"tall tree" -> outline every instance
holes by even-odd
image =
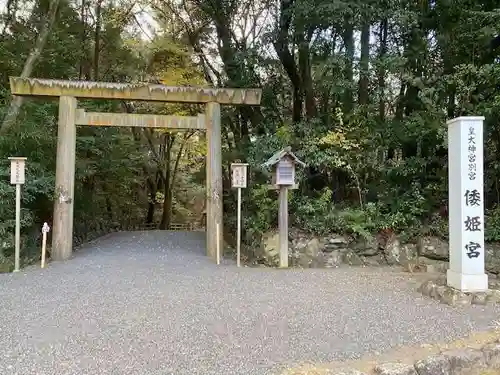
[[[50,0],[49,7],[44,17],[38,30],[38,35],[32,48],[24,64],[20,77],[27,78],[31,76],[33,70],[43,51],[53,25],[55,21],[60,0]],[[17,96],[12,99],[12,100],[9,108],[3,120],[0,130],[0,135],[4,135],[15,122],[19,114],[23,101],[23,97]],[[35,13],[41,10],[35,7],[32,12]]]

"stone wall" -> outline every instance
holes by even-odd
[[[381,236],[369,240],[363,239],[356,239],[350,236],[335,234],[324,236],[317,236],[292,229],[289,238],[289,263],[290,267],[317,268],[334,268],[344,264],[355,266],[366,266],[399,265],[406,267],[419,267],[434,271],[443,272],[448,268],[448,242],[436,237],[424,237],[415,243],[402,243],[396,234],[385,238]],[[256,262],[265,264],[269,266],[277,266],[279,258],[279,239],[277,230],[266,233],[263,237],[261,248],[256,251]],[[496,274],[500,273],[500,244],[486,244],[486,269],[491,273]]]
[[[463,348],[446,351],[417,361],[413,363],[391,362],[382,363],[376,366],[371,373],[378,375],[468,375],[483,374],[486,369],[493,370],[498,370],[490,373],[497,374],[500,367],[500,345],[498,341],[493,343],[487,344],[480,349],[472,348]],[[331,375],[365,375],[365,373],[350,368],[341,370],[331,370],[325,373]]]

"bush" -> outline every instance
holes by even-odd
[[[485,241],[492,242],[496,241],[500,241],[500,206],[497,205],[493,208],[485,212]]]
[[[295,198],[294,205],[294,222],[300,229],[320,234],[333,233],[346,233],[367,238],[371,237],[380,231],[389,229],[402,234],[408,238],[416,236],[420,230],[422,210],[419,203],[422,201],[417,193],[410,194],[394,203],[388,204],[381,201],[377,202],[370,202],[360,207],[335,205],[332,201],[332,191],[325,187],[319,197],[313,198],[305,196]]]

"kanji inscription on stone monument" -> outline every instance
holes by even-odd
[[[450,268],[447,273],[447,281],[448,285],[462,291],[471,292],[485,291],[488,287],[488,280],[484,270],[484,218],[483,185],[483,117],[459,117],[448,122],[449,199]]]

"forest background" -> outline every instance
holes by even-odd
[[[308,168],[299,171],[299,188],[290,194],[291,226],[318,234],[347,233],[367,237],[389,230],[411,239],[426,234],[447,237],[447,155],[446,120],[463,115],[485,116],[485,173],[486,241],[500,241],[500,89],[499,39],[500,25],[500,1],[308,0],[4,0],[0,21],[0,174],[0,257],[9,263],[13,248],[14,218],[14,188],[9,183],[9,156],[27,156],[27,180],[23,188],[22,232],[24,260],[32,257],[39,245],[41,225],[52,220],[57,127],[57,100],[11,99],[8,76],[119,82],[159,82],[169,85],[197,85],[217,87],[262,87],[263,94],[261,107],[224,107],[222,112],[223,140],[224,214],[227,241],[232,244],[235,224],[235,195],[230,186],[230,163],[238,159],[250,163],[249,187],[243,191],[244,243],[257,247],[262,234],[277,223],[277,194],[265,188],[270,178],[258,166],[276,151],[289,145]],[[107,231],[155,223],[164,230],[174,223],[200,223],[203,219],[205,182],[204,159],[206,148],[203,133],[176,133],[165,130],[82,127],[78,129],[75,197],[75,244]],[[81,101],[80,106],[93,111],[190,115],[203,111],[196,106],[103,101]]]

